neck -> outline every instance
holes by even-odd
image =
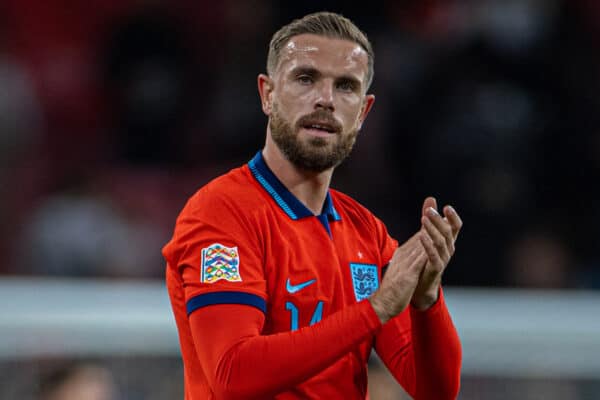
[[[323,205],[326,197],[333,172],[333,167],[327,170],[319,173],[300,169],[289,161],[268,135],[265,147],[262,152],[264,160],[275,175],[294,196],[316,215],[321,214]]]

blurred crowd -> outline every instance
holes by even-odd
[[[349,160],[334,175],[333,187],[352,195],[386,222],[391,234],[402,242],[418,228],[421,201],[428,195],[455,206],[465,221],[455,256],[445,275],[445,285],[600,289],[600,213],[594,205],[600,173],[600,25],[600,2],[593,0],[393,0],[356,3],[326,0],[283,3],[270,0],[175,1],[145,0],[0,0],[0,250],[4,256],[0,275],[28,275],[162,279],[164,266],[160,250],[171,236],[175,218],[189,196],[214,177],[248,161],[263,144],[266,123],[256,90],[256,74],[264,72],[270,36],[282,25],[311,11],[328,10],[344,13],[366,31],[376,50],[374,93],[377,99]],[[2,399],[97,400],[182,398],[180,359],[137,359],[1,361]],[[596,398],[598,382],[502,380],[491,378],[465,378],[461,399],[517,398],[578,399]],[[401,390],[374,360],[370,369],[372,399],[402,398]]]
[[[368,33],[376,51],[374,92],[377,100],[349,160],[335,174],[332,186],[353,196],[386,222],[392,235],[402,241],[419,227],[420,204],[425,196],[434,195],[441,204],[452,203],[466,222],[454,258],[446,273],[446,285],[564,288],[600,288],[600,215],[594,204],[600,173],[600,28],[600,3],[590,0],[431,0],[379,1],[350,5],[345,1],[306,1],[287,4],[266,0],[247,1],[69,0],[1,0],[0,11],[0,249],[5,256],[0,274],[161,278],[165,267],[160,250],[170,237],[177,214],[191,194],[214,177],[248,161],[263,144],[266,124],[256,91],[256,75],[264,71],[270,35],[293,18],[322,9],[341,12]]]
[[[84,360],[43,360],[35,362],[17,361],[10,363],[0,363],[0,374],[6,378],[5,384],[0,387],[0,393],[3,399],[12,400],[146,400],[184,399],[183,372],[178,358],[135,357],[126,357],[99,358]],[[600,382],[592,380],[529,378],[466,377],[462,380],[460,400],[503,400],[507,399],[556,400],[595,400],[600,389]],[[369,399],[374,400],[411,400],[381,363],[369,363]]]

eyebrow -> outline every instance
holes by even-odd
[[[336,78],[336,82],[347,82],[352,84],[358,89],[362,88],[362,82],[353,76],[345,75],[339,76],[341,77]]]
[[[291,71],[291,75],[296,76],[303,75],[307,75],[313,77],[319,77],[323,74],[320,71],[313,67],[307,66],[298,66]],[[352,83],[358,87],[362,87],[361,81],[352,75],[342,75],[336,77],[335,80],[337,82],[348,82]]]
[[[306,66],[299,66],[295,68],[291,71],[291,75],[296,76],[303,75],[307,75],[315,77],[321,75],[320,71],[312,67]]]

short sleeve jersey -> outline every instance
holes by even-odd
[[[344,194],[330,189],[327,195],[320,215],[313,215],[273,174],[259,152],[249,163],[212,181],[191,197],[178,218],[173,238],[163,249],[167,264],[167,284],[178,327],[185,369],[186,399],[210,398],[210,391],[196,355],[187,317],[199,308],[219,304],[240,304],[256,308],[265,313],[264,335],[293,330],[314,324],[348,305],[367,299],[379,286],[382,268],[387,264],[398,244],[389,236],[384,225],[365,208]],[[294,388],[290,388],[290,397],[283,393],[277,398],[295,398],[312,397],[317,393],[323,398],[364,398],[367,390],[367,362],[373,343],[370,339],[325,370]]]

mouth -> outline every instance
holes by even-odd
[[[315,136],[326,137],[337,133],[339,130],[335,125],[325,121],[309,121],[301,125],[303,129],[305,129],[309,133]]]

